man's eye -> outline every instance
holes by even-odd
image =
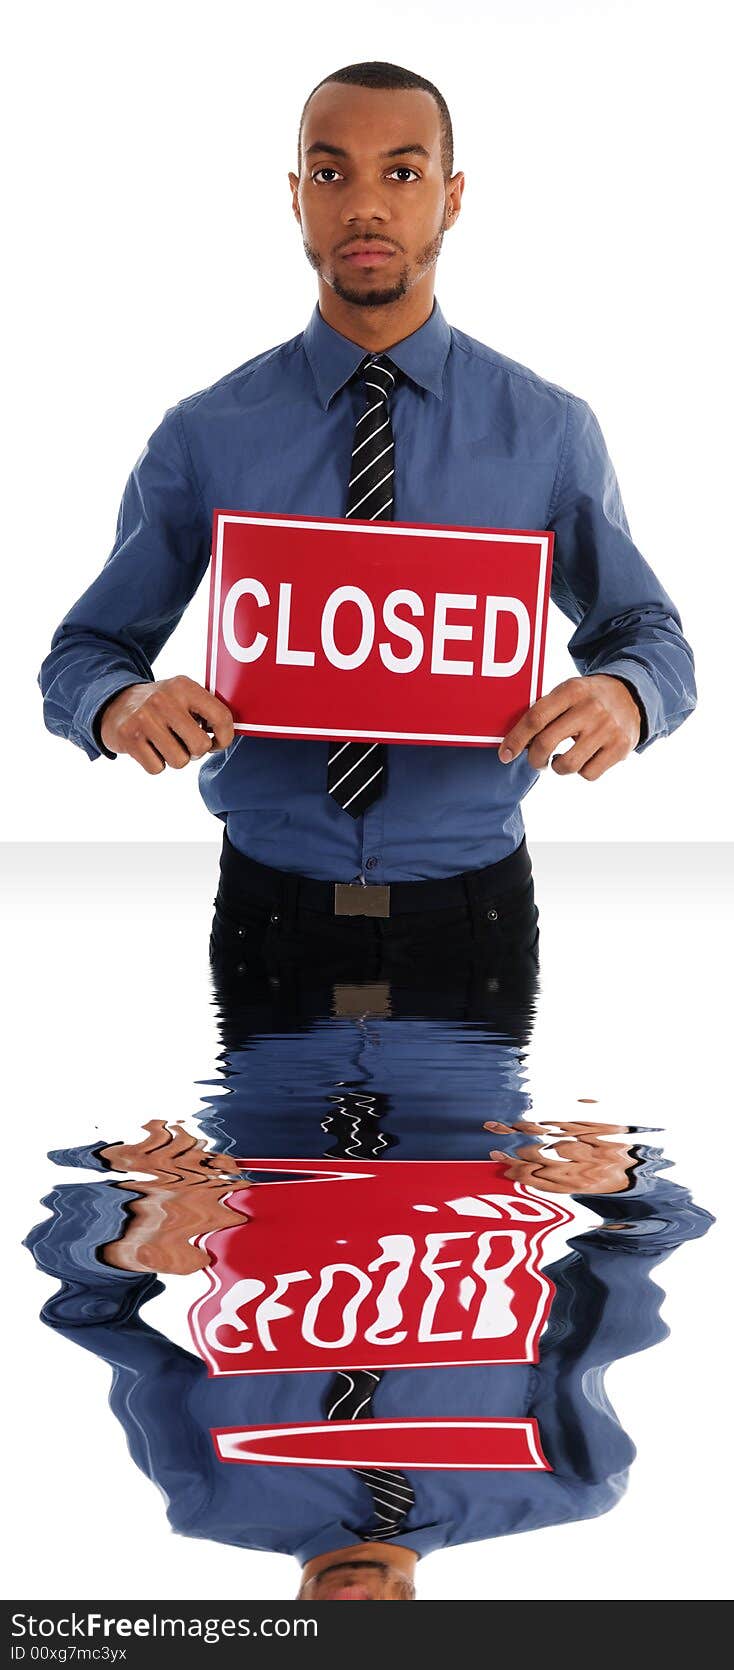
[[[313,181],[317,181],[320,176],[330,176],[333,178],[341,177],[338,171],[332,167],[324,166],[315,170],[311,177]],[[409,175],[416,179],[420,177],[417,172],[406,165],[399,165],[392,170],[390,176],[397,174],[404,176]],[[332,183],[329,179],[324,183]]]

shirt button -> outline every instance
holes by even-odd
[[[491,921],[496,921],[498,918],[498,913],[496,909],[492,908],[492,909],[487,910],[486,914],[488,919]]]
[[[280,914],[277,912],[272,912],[270,916],[270,921],[274,924],[280,921]]]
[[[373,856],[367,859],[366,864],[366,869],[374,869],[378,863],[378,859]]]

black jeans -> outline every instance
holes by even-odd
[[[456,879],[462,901],[433,908],[401,909],[387,917],[339,916],[326,909],[312,909],[303,900],[302,877],[257,864],[232,846],[225,829],[209,948],[210,960],[219,978],[264,975],[276,978],[293,967],[318,977],[363,979],[420,974],[432,982],[469,964],[505,977],[537,971],[539,942],[538,919],[530,862],[525,843],[508,858],[482,870],[464,872]]]

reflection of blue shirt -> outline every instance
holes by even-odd
[[[436,301],[429,320],[389,351],[404,376],[390,401],[395,447],[395,518],[405,522],[555,531],[552,597],[575,627],[568,647],[580,673],[610,672],[633,684],[645,713],[639,750],[676,729],[696,703],[692,658],[677,611],[630,537],[619,488],[596,417],[585,402],[451,326]],[[102,746],[93,724],[102,703],[129,683],[154,679],[153,664],[208,569],[214,507],[329,518],[344,517],[355,422],[364,408],[364,394],[352,377],[365,351],[324,322],[317,305],[304,332],[255,358],[167,410],[139,457],[124,489],[113,548],[101,573],[60,623],[39,675],[47,726],[97,758]],[[325,879],[351,880],[367,865],[370,882],[445,876],[496,861],[516,848],[524,831],[520,802],[537,778],[525,755],[503,767],[494,748],[389,744],[386,792],[360,818],[347,817],[325,791],[328,741],[250,737],[238,733],[229,749],[204,760],[198,780],[205,804],[226,823],[231,842],[256,860]]]
[[[442,1154],[456,1158],[487,1158],[490,1146],[514,1147],[523,1141],[522,1134],[499,1140],[482,1129],[485,1117],[511,1122],[520,1119],[530,1102],[521,1071],[520,1052],[531,1022],[521,1009],[506,1005],[493,1026],[489,1015],[473,1022],[446,1023],[415,1017],[329,1018],[327,1025],[277,1025],[266,1009],[247,1011],[232,1028],[216,1079],[196,1081],[215,1092],[207,1097],[206,1118],[197,1113],[198,1124],[220,1149],[246,1157],[316,1157],[330,1151],[328,1116],[338,1107],[340,1089],[376,1096],[379,1117],[360,1116],[349,1151],[352,1158],[374,1154],[369,1137],[379,1130],[390,1140],[382,1158],[429,1159]]]
[[[578,1198],[607,1217],[605,1223],[570,1242],[571,1252],[547,1270],[558,1288],[537,1364],[390,1371],[378,1385],[373,1405],[374,1416],[535,1416],[552,1473],[407,1470],[416,1499],[398,1539],[423,1555],[439,1548],[598,1515],[613,1507],[623,1489],[635,1449],[606,1398],[602,1375],[607,1364],[656,1342],[668,1332],[658,1315],[662,1292],[650,1279],[650,1269],[682,1241],[704,1234],[711,1220],[680,1187],[655,1177],[629,1195]],[[53,1213],[26,1238],[40,1268],[60,1278],[63,1286],[42,1308],[44,1321],[113,1365],[112,1408],[126,1431],[133,1460],[164,1491],[173,1530],[241,1546],[295,1554],[300,1560],[358,1541],[358,1529],[372,1514],[368,1489],[350,1469],[232,1464],[217,1459],[210,1428],[323,1419],[323,1401],[331,1373],[254,1375],[209,1378],[204,1363],[141,1321],[137,1311],[162,1285],[154,1278],[109,1269],[95,1258],[95,1248],[120,1234],[127,1191],[105,1184],[83,1184],[56,1189],[44,1202]]]

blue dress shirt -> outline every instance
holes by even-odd
[[[557,1290],[537,1364],[398,1369],[386,1373],[375,1394],[372,1412],[379,1417],[535,1417],[551,1473],[406,1470],[416,1498],[398,1540],[424,1556],[437,1549],[599,1516],[618,1504],[636,1449],[608,1400],[603,1377],[609,1364],[646,1348],[668,1335],[658,1311],[664,1294],[649,1273],[682,1242],[705,1234],[712,1220],[684,1189],[652,1173],[632,1195],[573,1197],[611,1220],[569,1240],[570,1252],[546,1269]],[[126,1433],[132,1460],[162,1490],[173,1531],[241,1547],[294,1554],[301,1561],[355,1543],[372,1506],[367,1486],[348,1468],[229,1464],[218,1459],[209,1433],[213,1427],[321,1421],[332,1372],[208,1376],[205,1362],[139,1318],[140,1307],[164,1288],[154,1275],[137,1275],[104,1265],[96,1256],[97,1247],[122,1235],[130,1192],[102,1182],[56,1188],[42,1202],[51,1214],[24,1239],[39,1268],[62,1283],[40,1312],[47,1325],[109,1363],[115,1373],[109,1402]]]
[[[631,539],[616,477],[596,417],[584,401],[449,325],[436,300],[427,322],[388,351],[403,375],[391,401],[395,454],[395,519],[403,522],[554,530],[553,600],[575,626],[568,648],[580,674],[609,673],[626,680],[638,696],[644,720],[638,752],[677,727],[696,705],[693,659],[675,606]],[[305,330],[167,409],[128,478],[120,507],[115,542],[104,568],[58,626],[39,674],[46,727],[80,745],[92,760],[107,753],[93,722],[105,702],[130,683],[154,679],[153,663],[207,572],[214,507],[328,518],[344,516],[355,422],[364,405],[354,374],[366,350],[325,323],[317,304]],[[328,740],[252,737],[239,732],[230,747],[204,759],[198,777],[203,799],[238,848],[260,862],[326,880],[383,882],[442,877],[495,862],[515,850],[524,835],[521,801],[538,777],[524,753],[509,765],[501,765],[495,748],[388,744],[387,789],[362,817],[353,820],[326,792]]]

